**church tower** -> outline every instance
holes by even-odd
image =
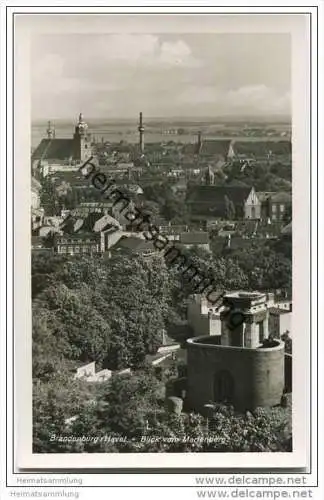
[[[83,162],[87,160],[91,155],[91,148],[90,135],[88,132],[88,124],[84,121],[82,113],[80,112],[78,122],[75,128],[74,139],[74,158]]]

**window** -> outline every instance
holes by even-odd
[[[277,206],[276,205],[272,205],[272,212],[276,212],[277,210]]]
[[[280,212],[283,213],[285,209],[285,207],[282,203],[280,206]]]
[[[272,215],[272,220],[276,221],[274,220],[276,220],[276,215]]]

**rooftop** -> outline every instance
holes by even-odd
[[[196,232],[184,232],[180,234],[180,243],[183,244],[193,244],[191,245],[198,244],[208,244],[209,242],[209,236],[208,232],[200,231]]]
[[[292,201],[292,197],[291,193],[287,192],[277,192],[271,196],[271,202],[276,203],[291,203]]]
[[[122,249],[127,250],[136,253],[141,252],[139,253],[149,250],[155,251],[155,249],[154,245],[151,241],[147,241],[137,237],[132,237],[123,236],[112,249],[117,250]]]
[[[268,141],[234,141],[233,147],[235,154],[243,154],[261,156],[265,156],[269,154],[280,155],[286,155],[291,154],[291,141],[287,140],[270,140]]]
[[[277,315],[288,314],[292,312],[288,309],[283,309],[279,307],[274,307],[276,306],[268,308],[268,309],[271,314],[275,314]]]
[[[32,160],[43,160],[47,159],[58,160],[65,160],[69,159],[73,157],[74,149],[74,139],[55,139],[43,139],[35,150],[32,155]]]
[[[216,204],[220,203],[224,204],[226,195],[234,204],[242,203],[243,204],[246,200],[251,191],[251,187],[235,186],[229,186],[200,185],[196,186],[193,186],[188,192],[187,198],[189,202],[200,202],[204,203],[213,202]]]

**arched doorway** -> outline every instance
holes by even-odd
[[[225,370],[221,370],[215,374],[214,383],[214,398],[216,402],[230,403],[233,402],[234,394],[234,381],[232,376],[229,372]]]

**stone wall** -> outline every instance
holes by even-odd
[[[261,406],[272,406],[280,403],[284,387],[284,344],[279,341],[277,346],[272,348],[246,349],[248,348],[212,345],[212,338],[209,336],[209,344],[207,339],[200,338],[190,339],[188,343],[188,402],[190,407],[199,411],[205,404],[217,401],[217,374],[224,371],[233,382],[233,394],[231,403],[239,410],[251,409]]]

